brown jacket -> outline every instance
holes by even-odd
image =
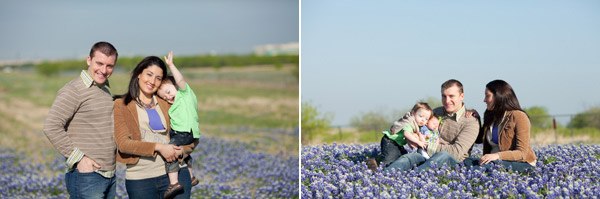
[[[504,116],[504,117],[499,126],[499,150],[498,154],[501,160],[524,162],[533,163],[537,158],[534,153],[530,144],[530,122],[528,117],[523,111],[507,111]],[[489,128],[484,130],[483,141],[483,154],[489,154],[491,151],[491,146],[488,142],[486,134],[491,133]]]
[[[117,156],[116,158],[117,162],[128,164],[137,164],[140,156],[152,157],[156,155],[155,148],[156,143],[141,141],[141,135],[136,105],[136,103],[132,101],[127,105],[124,104],[123,98],[115,99],[114,106],[114,137],[117,147]],[[164,100],[157,97],[159,106],[160,106],[163,114],[167,123],[167,132],[170,132],[170,118],[168,115],[168,110],[171,106]],[[191,152],[195,146],[196,142],[182,147],[187,153]]]

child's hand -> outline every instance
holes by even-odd
[[[427,146],[427,142],[420,141],[416,143],[419,147],[425,149]]]
[[[409,141],[408,144],[409,144],[411,148],[418,148],[418,144],[414,143]]]
[[[170,51],[167,56],[164,57],[166,64],[170,67],[174,66],[173,59],[173,51]]]

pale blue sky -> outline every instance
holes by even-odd
[[[41,0],[6,0],[0,2],[0,60],[35,59],[85,58],[92,44],[100,40],[105,40],[114,44],[121,55],[162,55],[172,49],[178,55],[195,54],[204,54],[212,51],[220,54],[231,53],[251,53],[256,45],[299,42],[299,0],[194,0],[172,1],[144,1],[140,0],[124,1],[88,1],[66,0],[49,1]]]
[[[301,31],[301,102],[310,102],[322,112],[334,113],[333,125],[348,125],[351,117],[367,111],[392,109],[407,110],[419,99],[430,97],[440,98],[440,85],[451,77],[460,80],[465,86],[465,104],[482,113],[485,109],[483,98],[485,84],[494,79],[504,79],[512,85],[523,107],[545,106],[551,114],[569,114],[581,112],[592,106],[600,106],[600,1],[402,1],[302,0]],[[568,118],[556,118],[565,123]]]

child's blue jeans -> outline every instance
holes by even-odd
[[[186,145],[190,144],[194,142],[194,140],[192,132],[179,132],[172,129],[171,128],[170,134],[169,132],[170,138],[169,144],[172,144],[177,146]],[[179,163],[180,162],[177,161],[173,162],[166,162],[166,169],[167,173],[175,172],[179,171]],[[183,161],[187,164],[191,164],[191,156],[187,156]]]

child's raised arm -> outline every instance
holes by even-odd
[[[180,71],[177,69],[173,62],[173,53],[171,50],[166,57],[164,57],[165,60],[176,82],[173,82],[181,89],[185,89],[186,87],[186,83],[184,78]]]

